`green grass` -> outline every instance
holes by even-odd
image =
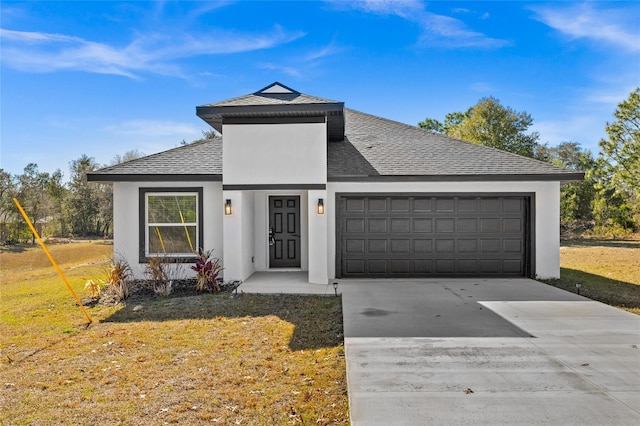
[[[244,425],[287,424],[349,424],[342,328],[341,302],[339,298],[283,295],[206,295],[189,297],[130,299],[126,305],[89,308],[95,323],[88,327],[86,319],[58,276],[41,266],[42,270],[34,274],[32,267],[25,272],[30,278],[20,281],[18,270],[7,271],[13,279],[0,285],[0,349],[0,424],[240,424]],[[102,253],[89,258],[68,259],[65,269],[69,280],[82,297],[85,279],[105,277]],[[6,253],[0,253],[4,275]],[[56,258],[55,245],[50,250]]]
[[[576,283],[581,283],[580,294],[585,296],[635,313],[640,315],[640,240],[591,240],[574,240],[564,241],[561,248],[561,278],[557,280],[545,280],[547,283],[568,291],[577,292]]]

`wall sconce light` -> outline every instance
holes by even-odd
[[[225,215],[231,215],[232,213],[232,207],[231,200],[227,198],[224,207],[224,211]]]
[[[325,213],[324,202],[322,198],[321,198],[319,199],[318,200],[317,208],[317,212],[319,215],[323,215]]]

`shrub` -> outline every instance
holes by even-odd
[[[103,288],[104,290],[105,285],[104,281],[100,280],[95,280],[91,279],[86,281],[85,286],[85,291],[86,289],[89,293],[89,297],[95,299],[99,297],[102,292]]]
[[[131,268],[127,262],[123,260],[114,261],[108,279],[107,288],[115,297],[117,301],[125,300],[129,295],[129,281],[132,276]]]
[[[151,257],[146,266],[144,273],[151,281],[153,290],[156,294],[169,295],[171,291],[172,282],[170,281],[167,269],[167,263],[163,257]]]
[[[191,267],[197,274],[196,290],[201,292],[213,289],[220,292],[220,287],[217,279],[219,274],[223,270],[220,259],[212,257],[213,250],[205,251],[199,248],[198,257],[194,266]]]

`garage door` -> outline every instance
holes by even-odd
[[[346,278],[379,277],[427,277],[526,276],[528,267],[528,217],[527,213],[528,197],[512,196],[479,197],[471,196],[368,196],[339,196],[337,214],[337,276]]]

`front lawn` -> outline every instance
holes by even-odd
[[[640,241],[636,240],[573,240],[563,241],[561,248],[561,278],[557,280],[545,280],[545,282],[572,292],[577,292],[576,283],[581,283],[580,294],[590,298],[640,314]]]
[[[1,342],[0,367],[0,424],[222,424],[226,425],[307,424],[349,424],[340,298],[315,296],[226,294],[185,297],[148,297],[129,300],[127,304],[114,307],[97,306],[88,310],[96,322],[86,328],[86,320],[61,280],[46,268],[25,259],[27,279],[21,280],[15,267],[5,269],[11,259],[0,253],[2,268],[0,327]],[[83,253],[92,255],[64,262],[68,279],[82,297],[85,280],[105,276],[104,255],[93,253],[95,247],[87,246]],[[27,259],[39,248],[23,252]],[[54,258],[59,247],[50,246]]]

